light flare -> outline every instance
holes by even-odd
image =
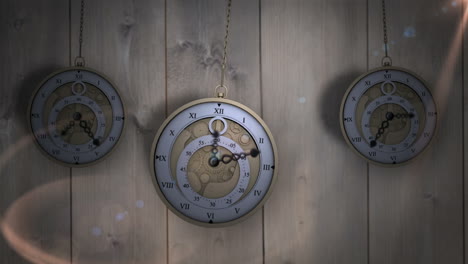
[[[439,116],[444,116],[447,106],[450,92],[450,88],[452,84],[457,62],[461,53],[465,27],[468,20],[468,0],[464,0],[464,5],[465,9],[461,20],[456,31],[455,35],[450,47],[447,57],[441,69],[441,73],[436,83],[435,97],[439,99]]]

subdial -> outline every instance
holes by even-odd
[[[53,106],[50,114],[48,123],[49,127],[49,132],[52,136],[52,141],[59,147],[66,150],[70,145],[74,145],[74,152],[93,149],[100,145],[106,129],[106,120],[103,111],[96,102],[85,96],[69,96],[60,100]]]
[[[383,96],[369,103],[363,114],[362,121],[362,129],[365,139],[371,148],[376,148],[385,152],[390,152],[401,151],[408,148],[416,139],[417,134],[419,130],[419,122],[417,113],[412,105],[406,100],[398,96]]]
[[[212,147],[214,142],[217,141],[217,152],[214,154],[219,161],[223,155],[232,155],[235,153],[242,153],[243,150],[241,146],[229,138],[222,136],[215,139],[212,135],[205,135],[194,140],[185,147],[177,162],[177,183],[182,192],[187,199],[200,206],[206,208],[219,209],[228,207],[235,203],[243,196],[247,189],[250,181],[250,168],[248,159],[244,158],[227,164],[220,162],[215,166],[210,162],[213,158]],[[204,173],[200,174],[195,170],[200,163],[206,163],[208,170]],[[207,189],[211,185],[216,188]],[[230,173],[225,173],[227,169]]]
[[[201,195],[208,198],[216,198],[223,197],[236,186],[239,175],[239,170],[237,162],[233,161],[225,163],[221,161],[224,155],[232,156],[233,154],[248,153],[258,149],[257,145],[250,134],[240,125],[230,120],[217,116],[219,117],[205,118],[193,123],[186,127],[178,135],[178,137],[173,146],[173,150],[170,159],[171,169],[174,180],[177,181],[177,162],[180,156],[185,153],[185,148],[192,142],[203,136],[208,136],[212,141],[206,146],[193,153],[188,168],[191,172],[188,174],[189,182],[193,189]],[[253,155],[246,155],[250,169],[249,173],[250,177],[250,181],[248,186],[245,191],[246,195],[252,189],[258,177],[258,173],[260,169],[260,158]],[[221,146],[213,140],[222,136],[235,142],[241,149],[237,152],[232,152]]]

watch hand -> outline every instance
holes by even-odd
[[[97,146],[99,146],[100,142],[99,139],[95,138],[93,132],[92,133],[90,128],[87,122],[83,120],[81,120],[79,124],[81,128],[83,128],[86,133],[87,133],[89,137],[93,139],[93,144]]]
[[[377,139],[379,139],[384,133],[386,128],[387,129],[389,126],[389,121],[393,120],[395,118],[399,119],[402,118],[413,118],[415,114],[411,113],[399,113],[395,114],[391,112],[387,112],[386,115],[386,120],[382,121],[381,125],[379,128],[374,140],[373,139],[370,143],[370,147],[375,147],[377,144]]]
[[[75,121],[77,121],[81,120],[82,116],[80,112],[75,112],[74,114],[73,112],[72,118],[73,116],[73,120],[69,122],[69,123],[66,127],[62,132],[62,136],[66,134],[70,128],[71,129],[75,124],[74,120]]]
[[[403,118],[413,118],[414,116],[414,114],[412,113],[398,113],[396,115],[395,113],[395,117],[398,119]]]
[[[389,121],[393,120],[394,116],[395,115],[391,112],[387,112],[386,115],[386,120],[382,121],[381,125],[379,128],[374,140],[373,139],[370,143],[370,147],[375,147],[377,144],[377,139],[381,137],[385,131],[385,129],[389,127]]]
[[[212,133],[212,134],[214,138],[212,146],[212,150],[211,151],[213,155],[214,153],[214,156],[217,152],[218,154],[218,148],[217,150],[218,144],[217,144],[219,141],[219,133],[218,131],[214,131],[214,133]]]
[[[218,148],[217,150],[219,139],[219,133],[218,131],[214,131],[214,133],[212,133],[213,137],[214,137],[211,152],[211,156],[209,160],[209,165],[213,167],[215,167],[219,165],[219,161],[221,161],[217,158]]]
[[[72,119],[72,122],[71,120],[67,126],[66,126],[64,130],[62,130],[61,135],[64,136],[68,131],[70,129],[75,125],[75,123]]]
[[[233,160],[236,161],[240,159],[246,159],[247,156],[257,157],[260,153],[261,152],[257,149],[252,149],[250,152],[246,153],[233,153],[232,155],[226,154],[221,157],[221,162],[224,162],[222,163],[227,164]]]

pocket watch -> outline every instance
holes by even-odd
[[[84,0],[81,0],[79,44],[78,55],[75,59],[75,67],[64,68],[50,75],[43,80],[34,93],[28,108],[28,115],[29,125],[35,141],[43,153],[53,160],[63,165],[71,167],[81,167],[90,165],[101,160],[112,151],[121,138],[125,122],[125,111],[123,102],[116,87],[108,78],[94,70],[85,67],[85,61],[82,55],[84,17]]]
[[[216,98],[210,98],[195,100],[179,108],[166,119],[157,133],[152,145],[150,161],[153,182],[160,197],[166,204],[170,210],[183,219],[201,226],[219,227],[237,223],[251,215],[264,204],[271,192],[277,176],[277,150],[272,134],[262,119],[249,108],[237,102],[223,98],[227,95],[227,88],[224,83],[231,4],[232,0],[228,0],[226,22],[226,34],[224,40],[224,53],[221,68],[221,82],[216,88]]]
[[[121,137],[124,127],[125,112],[123,103],[115,85],[101,74],[89,68],[81,67],[70,67],[58,71],[47,77],[39,86],[34,93],[28,112],[29,123],[32,133],[42,152],[63,165],[77,167],[89,165],[107,156],[116,145]]]
[[[276,176],[277,155],[276,146],[270,131],[260,117],[247,107],[237,102],[222,98],[208,98],[194,101],[183,106],[170,115],[158,131],[153,143],[150,161],[153,179],[156,189],[161,198],[175,214],[188,221],[203,226],[223,226],[237,222],[254,213],[256,209],[261,207],[271,192]]]
[[[424,150],[432,140],[436,129],[437,119],[437,112],[435,102],[430,91],[424,81],[414,73],[399,67],[384,66],[373,70],[357,78],[347,91],[343,99],[340,112],[340,121],[343,134],[346,140],[359,155],[374,163],[391,166],[406,163]]]
[[[382,0],[382,12],[384,44],[385,55],[382,59],[382,67],[374,69],[357,78],[348,89],[341,104],[340,115],[341,130],[347,143],[362,157],[375,164],[385,166],[394,166],[407,163],[427,148],[434,137],[437,123],[437,113],[435,101],[427,85],[420,77],[408,70],[398,67],[392,67],[392,60],[388,53],[387,19],[386,15],[385,0]]]

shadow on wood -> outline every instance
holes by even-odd
[[[339,116],[339,113],[342,101],[346,91],[353,81],[362,74],[358,72],[354,71],[346,72],[339,75],[327,84],[323,90],[320,101],[320,118],[323,125],[326,129],[328,133],[336,138],[340,142],[346,144],[341,131]]]

